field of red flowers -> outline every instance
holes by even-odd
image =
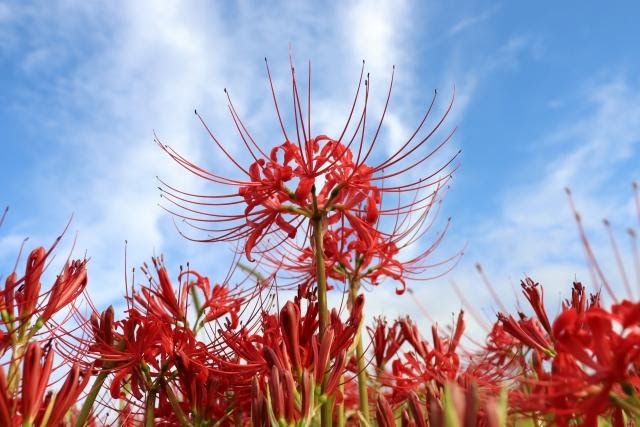
[[[456,155],[446,151],[453,132],[441,131],[453,104],[453,96],[437,114],[439,99],[435,93],[413,133],[392,155],[381,159],[381,129],[387,109],[371,123],[367,110],[370,86],[363,67],[341,134],[328,136],[312,129],[310,74],[301,82],[291,66],[292,117],[286,118],[269,75],[275,111],[282,134],[273,146],[261,144],[244,124],[229,97],[228,108],[250,162],[245,164],[213,134],[201,116],[195,112],[225,161],[236,168],[233,177],[197,165],[156,138],[159,148],[188,172],[210,182],[211,194],[196,194],[161,180],[162,207],[175,218],[178,230],[185,238],[204,242],[203,249],[231,243],[239,252],[226,277],[206,277],[191,266],[168,272],[162,257],[153,257],[136,277],[123,283],[123,307],[96,308],[87,289],[90,267],[87,259],[69,259],[51,284],[42,277],[64,233],[53,244],[18,253],[15,267],[3,266],[0,306],[0,425],[5,426],[333,426],[567,426],[638,425],[640,418],[640,302],[634,301],[618,245],[612,241],[629,299],[620,298],[600,267],[573,206],[589,266],[611,305],[601,302],[600,292],[573,282],[559,310],[546,310],[542,286],[526,276],[520,284],[527,308],[514,314],[501,309],[482,341],[474,337],[464,344],[466,313],[461,311],[450,327],[418,324],[410,318],[365,320],[367,294],[380,286],[394,286],[400,295],[411,285],[443,275],[456,265],[462,252],[435,261],[432,256],[445,236],[449,221],[436,222],[441,199],[457,166]],[[630,231],[636,275],[640,270],[635,232]],[[329,303],[329,293],[344,294],[344,303],[334,307]],[[640,221],[640,198],[637,185],[633,186]]]

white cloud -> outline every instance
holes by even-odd
[[[349,42],[354,56],[367,60],[367,67],[378,80],[388,74],[390,69],[390,64],[400,65],[398,62],[403,60],[406,52],[401,43],[406,40],[407,28],[412,23],[408,18],[409,6],[405,1],[395,2],[387,1],[365,2],[353,2],[345,15],[345,40]]]
[[[467,61],[463,61],[462,54],[453,55],[450,63],[443,74],[447,78],[447,82],[455,83],[456,93],[455,104],[450,119],[454,122],[460,122],[476,92],[486,81],[497,73],[517,66],[526,54],[538,55],[537,51],[541,50],[540,43],[537,39],[526,35],[516,35],[507,39],[492,52],[470,65]]]
[[[606,81],[587,85],[581,99],[572,101],[580,104],[581,115],[572,122],[559,124],[557,130],[543,138],[530,155],[530,170],[522,172],[530,181],[512,186],[503,194],[500,210],[475,227],[475,231],[469,238],[470,255],[483,264],[487,273],[508,303],[513,302],[513,292],[509,289],[527,275],[544,284],[549,308],[557,308],[561,297],[568,297],[572,280],[577,279],[588,285],[591,292],[600,287],[601,283],[592,283],[575,222],[563,189],[567,186],[572,188],[575,200],[600,263],[619,297],[626,296],[602,220],[606,218],[611,220],[627,266],[627,273],[633,280],[633,269],[624,228],[637,225],[629,183],[640,174],[636,160],[640,154],[640,98],[637,86],[621,77],[613,77]],[[469,258],[454,274],[456,280],[474,302],[483,307],[495,307],[472,267]]]
[[[278,133],[261,57],[269,55],[285,116],[290,108],[287,55],[290,43],[301,71],[308,57],[313,61],[314,123],[317,129],[340,127],[346,117],[362,59],[367,58],[367,68],[376,75],[377,86],[373,92],[373,104],[378,108],[386,93],[383,83],[390,74],[392,63],[401,64],[404,52],[410,49],[399,36],[398,26],[406,24],[406,5],[382,3],[375,7],[353,4],[345,15],[341,6],[334,9],[322,7],[323,20],[315,19],[319,10],[299,4],[281,5],[279,13],[241,4],[235,9],[197,3],[188,8],[183,5],[139,2],[80,9],[75,2],[65,2],[48,11],[25,8],[20,15],[29,27],[47,28],[48,37],[37,32],[21,35],[25,51],[21,58],[23,69],[34,75],[45,73],[55,57],[60,58],[55,67],[62,66],[61,74],[48,76],[47,93],[57,95],[53,108],[43,117],[59,130],[49,160],[56,175],[36,178],[43,197],[56,206],[55,216],[62,224],[71,212],[76,212],[72,230],[79,230],[76,253],[89,252],[93,292],[99,305],[118,300],[122,292],[124,240],[128,240],[129,267],[136,266],[154,253],[166,252],[170,268],[187,260],[209,273],[225,273],[223,250],[210,246],[190,244],[177,235],[167,214],[158,208],[157,175],[178,186],[195,191],[216,192],[178,168],[152,143],[152,130],[156,130],[161,139],[197,162],[233,173],[227,162],[223,162],[191,111],[196,106],[231,151],[244,155],[228,113],[222,88],[227,86],[241,115],[263,145],[280,143]],[[86,38],[83,22],[91,25],[91,36]],[[31,102],[38,103],[37,93]]]
[[[468,16],[460,20],[453,25],[446,34],[447,37],[453,36],[474,26],[490,18],[495,15],[498,11],[500,7],[497,3],[491,7],[478,14]]]

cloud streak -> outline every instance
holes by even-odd
[[[469,255],[482,263],[506,302],[512,302],[518,281],[527,274],[544,284],[551,306],[560,302],[560,295],[566,297],[572,280],[579,280],[588,285],[592,292],[602,287],[602,281],[593,283],[569,204],[563,189],[570,186],[599,261],[619,296],[626,296],[607,235],[601,221],[606,217],[612,222],[620,245],[627,249],[625,228],[638,225],[629,184],[640,172],[634,160],[640,155],[640,103],[638,85],[622,76],[615,76],[602,81],[588,83],[575,103],[582,106],[581,114],[541,139],[536,146],[556,152],[553,159],[538,152],[530,157],[527,170],[522,172],[523,181],[510,187],[503,193],[499,211],[476,226],[469,239]],[[486,307],[495,306],[472,266],[467,263],[465,267],[455,272],[454,277],[468,297]],[[624,256],[627,267],[632,270],[631,256]]]
[[[339,8],[321,8],[326,20],[313,20],[319,10],[303,5],[280,5],[278,14],[263,14],[260,6],[212,6],[203,2],[190,8],[169,4],[160,5],[141,2],[86,8],[69,1],[46,13],[33,6],[4,13],[5,19],[14,19],[16,49],[24,50],[20,57],[22,72],[45,79],[43,92],[29,94],[23,99],[34,106],[54,95],[54,110],[38,112],[53,123],[57,134],[50,137],[50,168],[56,172],[52,179],[41,176],[32,183],[47,206],[56,205],[52,221],[62,222],[75,211],[74,229],[80,230],[76,249],[90,253],[93,292],[100,305],[117,300],[122,291],[124,240],[128,241],[129,264],[137,265],[153,253],[167,252],[170,264],[188,260],[215,275],[218,271],[222,251],[184,241],[174,230],[170,217],[159,208],[156,174],[173,185],[195,191],[216,192],[172,164],[151,141],[153,128],[162,140],[198,163],[232,174],[232,170],[211,145],[192,112],[196,106],[231,152],[244,157],[227,111],[222,87],[228,87],[249,129],[256,129],[260,143],[272,145],[278,136],[261,57],[271,55],[275,79],[286,105],[288,86],[287,56],[290,43],[297,58],[313,58],[315,106],[314,123],[318,128],[337,128],[342,125],[350,101],[341,95],[354,91],[360,58],[367,58],[369,70],[379,76],[389,76],[392,63],[403,64],[410,46],[403,45],[398,26],[406,22],[405,7],[382,3],[376,8],[353,4],[346,13]],[[23,27],[47,28],[50,38],[33,31],[19,39],[16,32]],[[371,107],[379,110],[385,91],[376,90]],[[36,238],[47,239],[47,230],[35,230]],[[47,72],[52,63],[57,63],[56,72]],[[90,25],[92,37],[83,38]],[[322,33],[323,43],[317,44],[317,35]],[[331,21],[346,24],[332,26]]]

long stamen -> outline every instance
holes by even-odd
[[[256,142],[240,118],[233,104],[228,90],[225,89],[225,93],[227,97],[229,104],[229,108],[233,119],[237,129],[241,136],[254,160],[257,161],[257,158],[253,152],[253,151],[247,144],[243,134],[245,134],[255,148],[259,151],[263,158],[268,158],[268,157]],[[241,132],[240,127],[242,130]]]
[[[392,72],[389,86],[388,90],[387,95],[381,116],[377,127],[373,137],[369,145],[368,150],[363,159],[361,163],[365,163],[369,157],[374,147],[380,132],[389,104],[391,96],[393,85],[395,73],[395,64],[392,68]],[[356,162],[357,165],[361,162]]]
[[[197,110],[194,110],[195,115],[196,115],[201,123],[205,128],[207,132],[215,143],[229,160],[233,162],[233,164],[237,167],[247,175],[250,175],[229,153],[224,147],[218,140],[212,132]],[[224,90],[226,91],[226,87]]]
[[[631,288],[628,277],[626,273],[622,259],[615,236],[614,236],[610,222],[604,218],[603,223],[607,231],[618,269],[629,298],[633,298],[633,294]]]
[[[574,204],[572,194],[570,188],[564,188],[567,195],[571,209],[574,215],[575,221],[578,227],[579,235],[589,263],[601,281],[607,292],[613,301],[617,303],[617,299],[602,270],[594,254],[590,244],[583,226],[581,217]],[[594,284],[597,283],[594,277]]]
[[[268,78],[269,83],[276,112],[281,129],[285,140],[288,141],[290,140],[286,132],[280,112],[275,91],[268,63],[266,56],[264,59],[267,72]]]

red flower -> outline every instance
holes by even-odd
[[[405,336],[401,331],[400,323],[396,321],[389,327],[386,320],[382,318],[375,319],[375,328],[368,328],[372,344],[376,369],[380,370],[384,369],[385,365],[394,357],[404,342]]]
[[[625,301],[614,305],[610,311],[600,306],[598,294],[592,296],[591,301],[587,303],[583,286],[574,282],[571,300],[564,303],[561,312],[548,329],[540,326],[536,319],[523,317],[518,322],[511,316],[499,315],[502,328],[519,341],[523,347],[518,353],[523,355],[527,349],[531,349],[530,357],[521,361],[523,369],[520,380],[529,390],[512,390],[510,400],[512,406],[524,412],[537,411],[554,415],[554,422],[560,425],[567,425],[574,421],[595,426],[599,416],[609,414],[617,425],[621,425],[623,410],[635,417],[635,396],[640,387],[637,376],[640,360],[640,304]],[[542,290],[529,279],[523,286],[525,293],[543,326],[548,320],[542,301]]]
[[[50,291],[49,297],[39,321],[44,323],[62,308],[74,301],[84,290],[88,282],[86,269],[87,259],[84,260],[75,260],[65,265],[61,274],[57,277],[55,282]]]
[[[391,82],[385,108],[367,147],[365,143],[369,89],[368,76],[365,81],[364,100],[361,112],[356,113],[355,109],[362,92],[363,72],[360,79],[349,117],[337,138],[322,134],[313,136],[310,124],[310,101],[304,116],[295,72],[292,65],[293,106],[295,138],[291,138],[280,115],[280,110],[269,73],[275,108],[281,126],[283,143],[264,148],[253,137],[242,122],[229,97],[229,107],[233,121],[252,161],[248,167],[244,167],[217,138],[198,114],[201,122],[220,151],[243,175],[238,178],[226,177],[218,172],[209,171],[191,162],[155,137],[159,145],[178,163],[191,172],[216,184],[230,186],[232,190],[220,195],[205,195],[189,193],[163,183],[162,196],[170,203],[165,208],[184,220],[187,225],[207,233],[207,237],[193,240],[212,242],[245,239],[244,249],[247,259],[252,260],[257,244],[264,243],[258,252],[265,253],[275,247],[282,240],[295,237],[301,224],[319,215],[328,219],[328,225],[346,221],[363,242],[373,242],[374,227],[382,217],[402,215],[417,215],[419,224],[425,222],[421,213],[435,203],[438,190],[450,177],[450,172],[445,172],[453,158],[430,174],[419,173],[420,177],[405,184],[396,184],[395,177],[421,166],[449,141],[453,131],[432,149],[425,149],[426,143],[441,127],[451,108],[451,103],[443,115],[430,130],[423,129],[435,101],[435,96],[416,130],[392,157],[374,163],[374,147],[379,138],[391,91]],[[405,231],[395,230],[394,237],[409,232],[419,237],[421,227],[399,221]],[[385,194],[403,201],[394,207],[384,208],[380,205]],[[378,275],[398,275],[391,270],[383,271]],[[390,243],[397,243],[397,239],[385,239]],[[399,197],[406,193],[409,198]]]
[[[23,423],[30,425],[34,422],[39,411],[42,406],[45,391],[48,384],[52,368],[54,353],[49,349],[44,356],[44,362],[41,360],[43,356],[42,349],[38,343],[30,343],[26,351],[24,358],[23,373],[21,393],[21,411],[23,418]]]
[[[343,220],[326,230],[323,237],[323,254],[328,277],[339,282],[354,282],[377,285],[385,279],[390,279],[400,283],[395,293],[402,294],[406,289],[407,280],[426,280],[444,275],[442,271],[430,276],[424,273],[429,269],[445,266],[445,272],[454,266],[459,254],[439,263],[427,264],[426,260],[436,249],[444,235],[445,229],[433,243],[414,257],[401,259],[401,250],[418,238],[412,232],[420,229],[420,224],[412,224],[415,230],[403,230],[399,228],[387,234],[376,229],[377,224],[370,224],[364,216],[369,215],[364,211],[357,215],[346,210],[344,217],[348,219],[348,223]],[[313,248],[309,246],[303,248],[298,246],[292,241],[266,252],[263,256],[263,263],[280,271],[282,279],[296,283],[301,282],[311,282],[315,279],[316,269]]]
[[[88,384],[91,377],[90,373],[92,369],[81,370],[80,366],[74,362],[69,373],[66,377],[63,384],[57,392],[48,394],[43,405],[44,408],[51,407],[47,424],[52,426],[61,425],[65,419],[69,416],[69,411],[73,409],[78,401],[82,393]]]

